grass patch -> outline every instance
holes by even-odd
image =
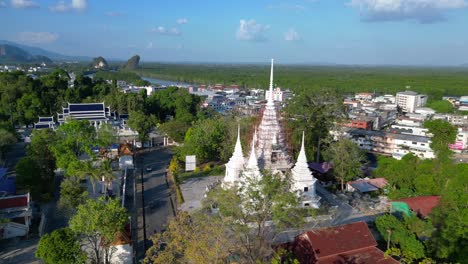
[[[184,172],[179,174],[178,176],[178,180],[179,182],[183,182],[188,179],[193,178],[203,177],[212,176],[219,176],[224,175],[225,171],[225,167],[223,166],[216,165],[212,166],[211,165],[207,165],[205,166],[200,166],[204,168],[202,169],[201,170],[198,166],[195,171],[189,172]]]

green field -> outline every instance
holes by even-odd
[[[362,92],[393,93],[405,90],[407,85],[412,90],[430,95],[432,99],[437,99],[445,95],[468,95],[468,68],[432,68],[398,67],[333,66],[308,66],[276,65],[275,70],[275,85],[294,90],[300,89],[315,90],[322,88],[333,88],[343,93]],[[221,83],[226,85],[235,84],[250,88],[266,88],[269,82],[269,65],[247,65],[195,64],[169,64],[147,63],[141,65],[141,69],[134,71],[143,76],[199,84],[208,84]]]

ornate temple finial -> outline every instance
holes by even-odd
[[[297,161],[302,163],[306,163],[307,165],[307,160],[305,152],[305,133],[303,130],[302,136],[302,140],[301,149],[299,153],[298,159]]]
[[[270,76],[269,93],[269,97],[266,99],[268,100],[267,103],[269,105],[274,105],[273,94],[273,79],[274,59],[271,59],[271,71]]]
[[[237,138],[236,142],[235,149],[234,153],[238,154],[239,152],[242,156],[242,148],[240,140],[240,125],[238,124]]]
[[[252,140],[250,156],[247,164],[247,168],[252,169],[258,169],[258,161],[255,152],[255,142],[253,141]]]

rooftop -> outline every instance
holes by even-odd
[[[404,202],[411,208],[411,210],[420,215],[424,217],[427,217],[433,209],[434,208],[439,204],[441,196],[421,196],[417,197],[405,198],[397,201]]]

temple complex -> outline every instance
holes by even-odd
[[[278,113],[272,96],[273,92],[273,59],[271,62],[271,69],[269,91],[267,100],[259,126],[255,128],[255,132],[251,144],[251,149],[248,161],[246,162],[243,155],[240,140],[240,127],[238,131],[237,139],[233,155],[226,165],[226,171],[223,186],[230,186],[238,182],[243,182],[251,180],[258,180],[261,175],[260,170],[268,170],[274,173],[279,173],[292,177],[291,182],[291,191],[297,194],[301,199],[302,206],[318,208],[320,198],[316,196],[315,187],[316,180],[309,169],[305,153],[304,138],[303,134],[301,149],[296,164],[291,171],[292,166],[291,159],[288,153],[284,133],[279,121],[280,116]]]

